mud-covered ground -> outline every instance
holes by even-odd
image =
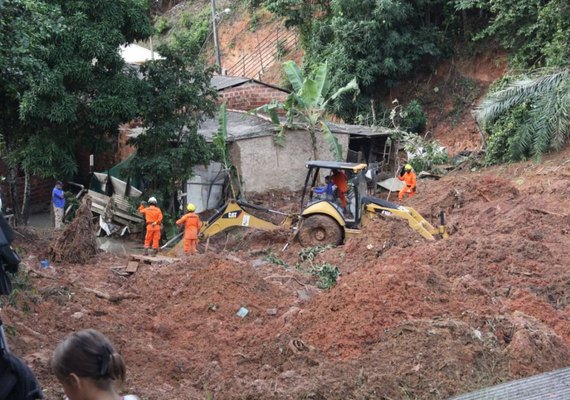
[[[267,232],[240,231],[211,240],[207,253],[169,265],[145,265],[128,278],[114,273],[112,267],[125,266],[128,258],[104,253],[85,265],[55,264],[52,269],[40,270],[38,261],[45,253],[51,239],[48,232],[27,230],[17,245],[24,254],[23,273],[18,280],[18,289],[1,311],[13,352],[23,357],[37,374],[48,399],[62,399],[62,391],[49,370],[49,358],[58,341],[75,330],[94,327],[107,335],[126,359],[129,374],[124,390],[151,399],[440,399],[504,381],[570,366],[570,148],[538,164],[522,163],[475,172],[455,171],[438,181],[420,181],[417,197],[408,203],[430,220],[443,207],[452,236],[430,243],[410,229],[401,219],[380,219],[367,226],[360,237],[348,239],[343,247],[303,253],[286,230]],[[331,290],[319,290],[316,277],[307,271],[323,262],[339,267],[341,275]],[[296,197],[281,194],[254,199],[276,210],[291,211],[298,207]],[[116,303],[96,296],[93,290],[127,298]],[[250,311],[244,319],[235,314],[243,306]]]

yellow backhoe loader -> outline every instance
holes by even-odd
[[[443,238],[448,236],[445,229],[443,213],[440,214],[440,225],[436,229],[411,207],[402,206],[374,197],[366,196],[366,164],[328,161],[308,161],[306,165],[308,169],[301,199],[301,212],[297,214],[288,214],[251,204],[238,200],[230,200],[201,226],[199,239],[206,239],[225,230],[236,227],[244,227],[265,230],[272,230],[282,227],[292,227],[295,231],[295,235],[303,246],[330,245],[339,245],[347,238],[361,233],[361,228],[378,214],[388,217],[397,217],[406,220],[411,228],[428,240],[434,240],[438,237]],[[333,170],[341,171],[346,175],[349,190],[346,194],[347,206],[343,211],[338,195],[330,187],[322,186],[326,176],[330,176]],[[280,223],[273,223],[265,218],[252,215],[256,212],[274,214],[282,219]],[[169,241],[163,248],[169,246]]]
[[[371,196],[366,196],[367,188],[365,173],[367,165],[362,163],[354,163],[323,161],[310,161],[305,165],[308,169],[301,201],[301,212],[298,227],[298,238],[303,246],[310,246],[330,244],[336,245],[340,244],[348,237],[360,234],[362,226],[371,221],[377,213],[387,217],[395,217],[405,219],[411,228],[428,240],[435,240],[437,236],[443,238],[448,236],[445,229],[443,213],[440,213],[440,224],[436,229],[411,207],[403,206]],[[331,176],[334,170],[342,171],[347,178],[349,190],[346,194],[347,206],[344,211],[341,207],[337,194],[328,190],[326,186],[318,186],[325,176]]]

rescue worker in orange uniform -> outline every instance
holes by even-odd
[[[146,225],[146,233],[144,245],[144,254],[147,256],[152,245],[152,254],[155,255],[158,253],[159,244],[161,233],[161,226],[163,218],[162,211],[157,206],[157,199],[154,197],[150,197],[148,201],[148,207],[144,202],[140,204],[138,211],[145,217]]]
[[[346,194],[348,191],[348,180],[344,172],[336,169],[332,169],[332,173],[331,180],[333,184],[337,187],[338,194],[341,204],[342,209],[346,212],[347,201]]]
[[[194,204],[190,203],[187,206],[187,210],[188,212],[175,222],[178,225],[184,225],[184,249],[186,255],[196,254],[197,250],[196,248],[198,233],[202,224],[199,216],[194,212],[196,208]]]
[[[416,175],[411,165],[407,163],[400,172],[400,176],[397,176],[399,180],[404,182],[405,184],[404,188],[401,189],[398,196],[400,201],[402,201],[406,193],[410,196],[408,197],[411,198],[415,195],[416,189]]]

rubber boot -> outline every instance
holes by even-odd
[[[149,249],[147,248],[145,248],[143,252],[144,257],[145,256],[148,256],[149,254]]]

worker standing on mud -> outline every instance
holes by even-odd
[[[198,235],[201,225],[201,221],[199,216],[194,212],[196,209],[195,205],[190,202],[187,206],[187,210],[188,212],[175,222],[178,225],[184,225],[184,250],[186,255],[194,255],[197,251],[196,247]]]
[[[415,195],[416,189],[416,175],[411,165],[407,164],[403,166],[398,177],[399,180],[404,182],[405,184],[404,188],[401,189],[398,196],[400,201],[402,201],[406,193],[410,196],[408,197],[411,198]]]
[[[62,190],[63,185],[61,181],[57,181],[52,191],[52,202],[54,214],[55,230],[62,228],[64,215],[65,204],[66,200],[65,199],[65,195],[63,189]]]
[[[156,255],[158,252],[159,244],[161,233],[161,226],[163,218],[162,211],[157,206],[157,199],[154,197],[150,197],[148,201],[148,207],[143,201],[137,210],[144,215],[146,223],[146,232],[144,246],[144,254],[147,255],[152,251],[151,255]]]
[[[347,208],[347,199],[346,194],[348,191],[348,180],[344,172],[336,169],[332,169],[332,173],[331,180],[333,184],[337,187],[338,197],[340,200],[342,208],[345,214],[348,212],[346,206]]]

